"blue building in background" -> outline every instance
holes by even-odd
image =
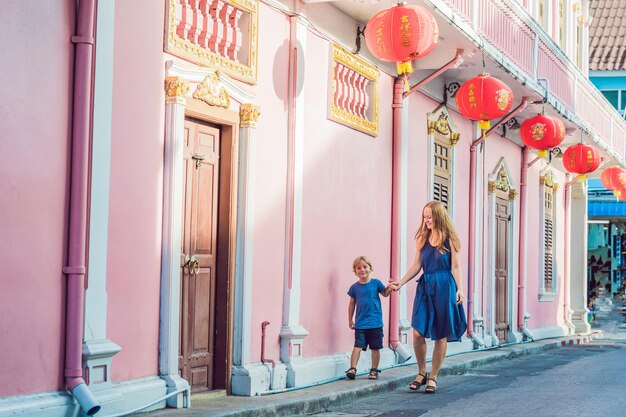
[[[623,279],[626,275],[626,203],[616,198],[611,191],[604,188],[599,179],[589,179],[588,187],[588,299],[597,296],[599,288],[603,288],[606,294],[616,295],[623,283]],[[589,79],[624,118],[626,106],[626,49],[624,45],[622,22],[623,8],[620,2],[612,2],[593,0],[589,2],[590,14],[593,18],[590,28],[589,50]]]

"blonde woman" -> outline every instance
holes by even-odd
[[[418,365],[418,375],[408,388],[418,390],[422,385],[426,385],[425,393],[435,393],[437,389],[437,378],[446,353],[448,341],[459,341],[467,328],[465,313],[462,305],[464,296],[462,291],[461,272],[459,260],[460,240],[443,204],[437,201],[431,201],[424,207],[421,225],[415,236],[416,251],[413,263],[401,280],[389,285],[391,289],[396,291],[413,278],[423,269],[424,273],[419,278],[413,306],[412,323],[414,348]],[[433,339],[435,343],[432,358],[430,375],[426,368],[426,359],[427,349],[425,338]]]

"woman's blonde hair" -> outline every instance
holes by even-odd
[[[460,240],[444,205],[438,201],[432,201],[426,204],[422,212],[422,221],[420,226],[414,237],[418,242],[419,247],[422,248],[429,239],[433,230],[438,231],[441,235],[441,239],[436,248],[441,252],[449,250],[444,246],[446,241],[448,240],[457,253],[461,248]],[[427,207],[431,209],[432,217],[432,229],[428,229],[424,220],[423,212]]]
[[[369,258],[368,258],[365,256],[359,256],[355,258],[353,262],[353,272],[357,271],[356,270],[357,265],[362,262],[366,263],[370,268],[371,271],[373,271],[373,268],[372,263]]]

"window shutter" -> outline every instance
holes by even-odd
[[[449,209],[449,205],[451,176],[451,146],[447,138],[436,135],[434,143],[434,165],[433,188],[433,199],[442,202],[447,209]]]
[[[546,292],[553,292],[553,272],[554,250],[554,221],[553,198],[553,187],[544,187],[544,194],[545,198],[544,213],[545,217],[544,224],[544,288]]]
[[[553,223],[552,219],[546,216],[544,224],[544,238],[545,246],[544,273],[545,290],[551,292],[553,289]]]

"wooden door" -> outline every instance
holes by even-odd
[[[496,335],[501,343],[507,342],[508,326],[508,251],[509,209],[509,202],[502,198],[496,197],[496,236],[495,275],[495,329]]]
[[[181,324],[179,366],[181,376],[189,382],[194,392],[198,392],[213,389],[213,383],[215,344],[215,301],[217,261],[217,240],[220,131],[218,127],[196,120],[187,118],[185,122],[185,138],[184,161],[185,168],[183,236],[182,243],[181,276]]]

